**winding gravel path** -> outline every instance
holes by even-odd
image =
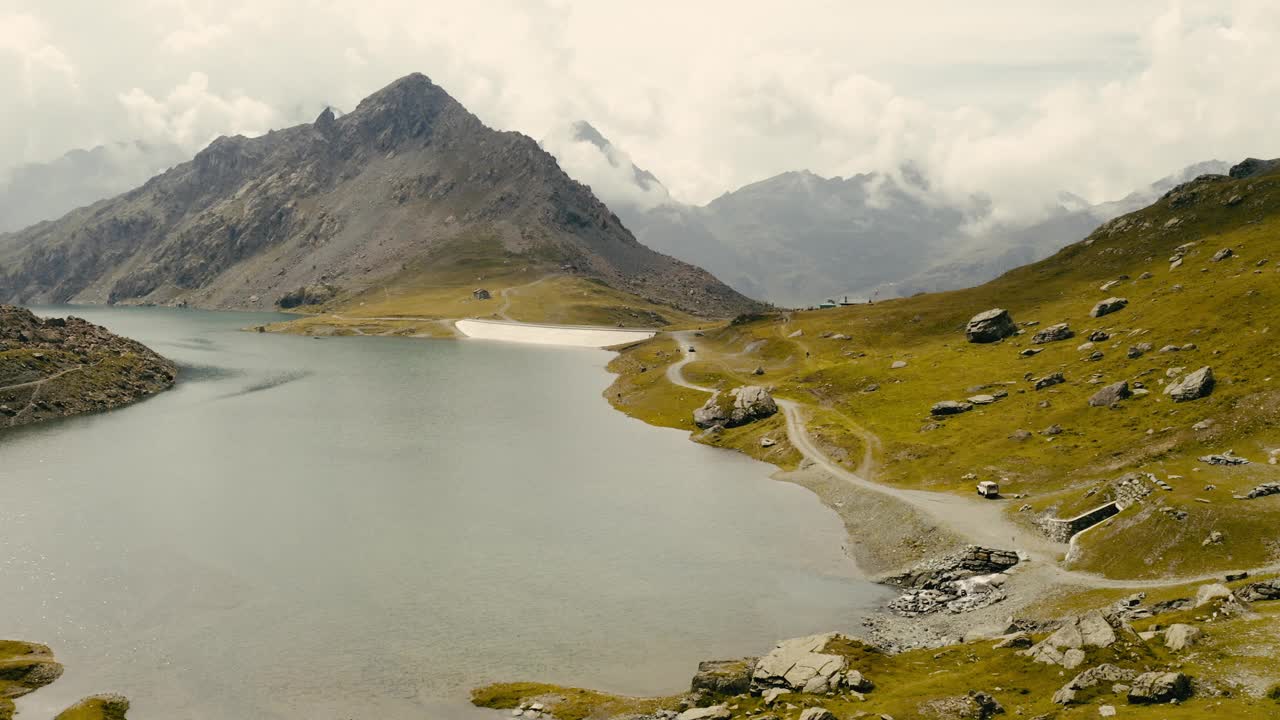
[[[1062,568],[1057,561],[1070,546],[1050,541],[1037,533],[1017,525],[1003,511],[1003,503],[942,492],[897,488],[874,482],[863,475],[840,466],[817,447],[808,431],[803,406],[793,400],[775,399],[785,416],[789,441],[806,460],[833,476],[860,488],[894,498],[907,504],[972,544],[1018,551],[1048,570],[1047,579],[1057,582],[1095,588],[1134,589],[1152,589],[1200,582],[1221,581],[1221,573],[1143,580],[1114,579],[1095,574]],[[683,376],[683,367],[696,358],[696,340],[693,332],[672,332],[684,357],[667,368],[667,377],[674,385],[709,393],[713,389],[689,383]],[[863,430],[866,451],[860,472],[870,474],[874,469],[874,448],[879,446],[878,438]],[[1280,571],[1280,563],[1247,570],[1251,575]]]

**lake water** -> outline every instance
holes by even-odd
[[[162,309],[44,308],[40,314],[76,314],[142,341],[183,365],[177,388],[131,408],[0,434],[0,636],[48,642],[68,669],[62,680],[21,701],[22,718],[41,720],[87,693],[117,691],[132,699],[131,720],[370,719],[484,717],[465,703],[469,687],[498,679],[546,680],[638,694],[668,693],[684,689],[699,659],[760,653],[781,637],[856,626],[866,609],[882,602],[886,593],[859,579],[843,551],[840,521],[805,490],[769,479],[769,466],[689,442],[683,433],[649,427],[612,410],[600,396],[609,381],[605,351],[520,346],[485,342],[358,338],[321,340],[240,332],[268,316]]]

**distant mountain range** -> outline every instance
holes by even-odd
[[[447,266],[463,272],[482,263],[552,268],[697,315],[729,316],[758,306],[703,270],[644,247],[587,188],[563,173],[555,159],[524,134],[491,130],[424,75],[414,74],[392,83],[340,118],[327,109],[316,121],[255,137],[221,137],[194,157],[130,191],[13,234],[0,235],[0,301],[183,304],[212,308],[262,308],[297,290],[323,284],[328,294],[350,295],[412,275],[414,283],[427,283],[431,269]]]
[[[630,194],[604,198],[643,244],[706,268],[744,294],[786,306],[811,306],[827,298],[897,296],[978,285],[1016,267],[1048,257],[1061,248],[1088,235],[1101,223],[1150,204],[1177,184],[1203,174],[1225,174],[1229,165],[1215,160],[1194,165],[1116,201],[1093,205],[1064,192],[1049,217],[1029,225],[996,224],[976,233],[971,228],[984,226],[990,205],[978,197],[960,206],[931,194],[927,177],[907,167],[896,178],[874,173],[827,179],[807,171],[787,172],[729,192],[700,207],[675,202],[654,175],[636,166],[591,125],[582,121],[574,126],[574,134],[604,155],[650,197],[667,198],[655,205],[629,202]]]
[[[87,150],[74,150],[50,162],[21,165],[0,176],[0,232],[14,231],[42,221],[58,218],[72,210],[118,194],[135,187],[172,166],[190,159],[190,155],[175,145],[145,143],[139,141],[98,146]]]

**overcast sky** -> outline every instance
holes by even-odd
[[[1110,199],[1197,160],[1280,155],[1280,74],[1274,71],[1280,40],[1280,2],[1169,0],[897,0],[893,2],[850,0],[477,0],[442,2],[431,0],[0,0],[0,81],[7,111],[0,115],[0,167],[50,159],[70,149],[119,140],[172,141],[194,152],[220,133],[253,133],[313,119],[327,103],[348,111],[364,96],[410,71],[424,72],[493,127],[523,131],[556,149],[564,127],[577,118],[589,120],[685,201],[702,202],[749,182],[795,168],[835,176],[916,163],[948,194],[989,192],[1007,213],[1027,212],[1064,189],[1095,200]]]

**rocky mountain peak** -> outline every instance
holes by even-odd
[[[336,120],[335,115],[331,107],[326,106],[323,112],[317,118],[314,123],[315,128],[326,135],[336,127]]]

